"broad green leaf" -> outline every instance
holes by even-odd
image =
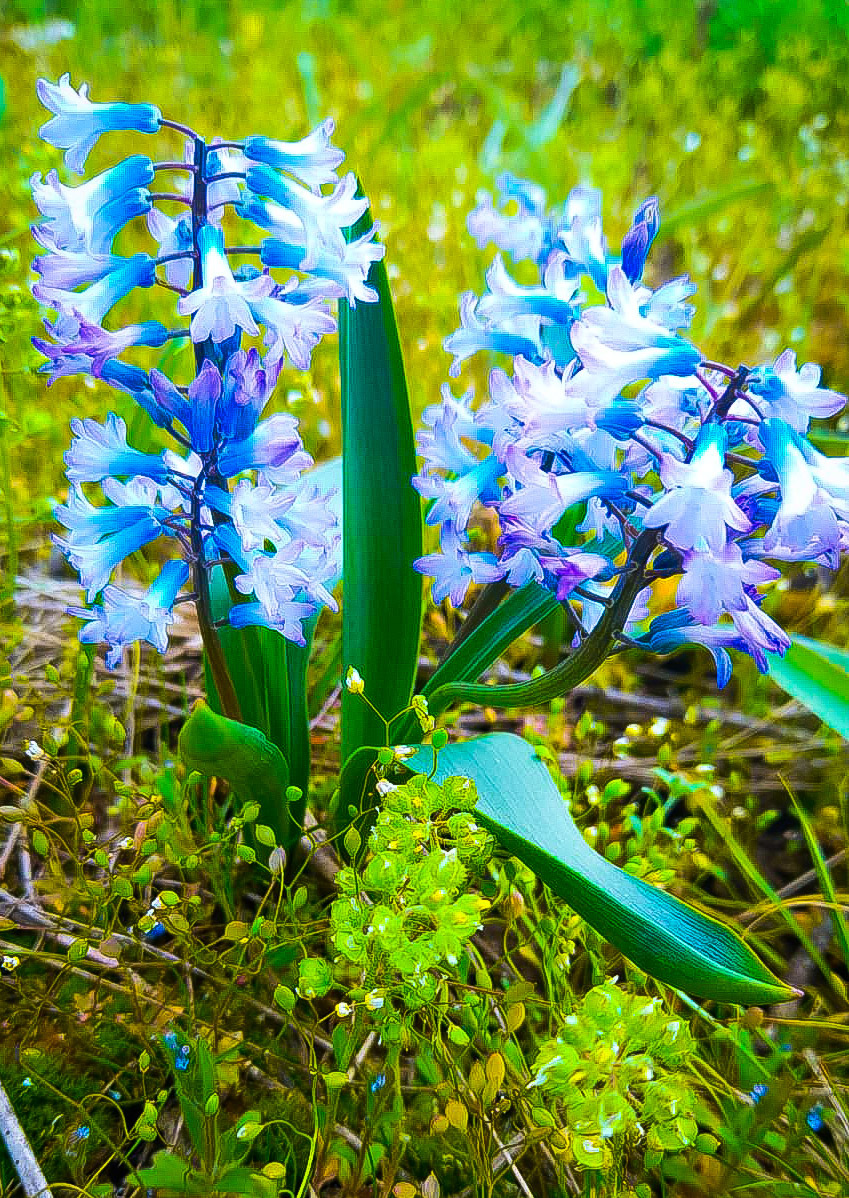
[[[769,675],[777,684],[812,711],[818,718],[849,740],[849,651],[802,637],[794,637],[785,657],[769,654]]]
[[[726,925],[617,868],[590,848],[575,824],[546,767],[529,743],[510,733],[495,733],[472,741],[450,745],[439,752],[435,777],[438,782],[455,774],[473,779],[480,797],[475,813],[505,848],[529,866],[557,894],[636,965],[659,980],[704,998],[743,1004],[784,1002],[793,991],[767,970],[741,938]],[[423,746],[406,764],[411,768],[430,773],[433,767],[433,749]]]
[[[395,316],[384,263],[373,263],[368,280],[379,296],[378,303],[339,304],[339,341],[342,409],[343,477],[343,672],[353,665],[364,679],[368,700],[388,720],[407,706],[414,686],[420,634],[422,577],[413,569],[413,560],[422,554],[421,504],[410,480],[416,469],[412,422]],[[361,696],[342,691],[342,761],[361,745],[386,743],[385,725]],[[371,227],[369,211],[345,234],[351,241]]]
[[[178,744],[180,755],[188,770],[224,779],[244,802],[252,800],[260,804],[259,823],[272,827],[279,844],[284,845],[291,840],[293,832],[286,792],[289,781],[288,765],[279,749],[258,729],[230,719],[213,711],[203,700],[198,700],[180,733]]]

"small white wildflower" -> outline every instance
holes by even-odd
[[[353,694],[362,694],[364,691],[364,683],[362,678],[358,671],[354,666],[348,668],[345,680],[346,689]]]
[[[373,1011],[382,1009],[384,1005],[384,995],[377,990],[370,990],[365,996],[364,1002],[368,1010]]]
[[[670,721],[664,717],[658,717],[651,723],[649,731],[653,737],[661,737],[665,736],[669,729],[670,725]]]
[[[344,1018],[350,1015],[353,1009],[349,1004],[343,1001],[341,1001],[336,1004],[335,1010],[336,1014],[339,1018]]]
[[[20,958],[13,955],[3,955],[2,960],[2,968],[10,972],[13,971],[19,967],[20,963]]]
[[[273,874],[282,874],[285,868],[286,862],[286,852],[282,847],[278,846],[272,850],[268,858],[268,869]]]
[[[34,740],[29,740],[26,746],[25,751],[27,757],[34,762],[41,762],[46,756],[45,752],[41,746]]]

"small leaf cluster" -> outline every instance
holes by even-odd
[[[494,852],[494,839],[476,822],[473,809],[477,794],[468,779],[450,778],[441,786],[422,775],[415,775],[402,785],[382,783],[383,804],[369,839],[364,865],[345,867],[336,878],[340,894],[331,907],[331,940],[339,954],[362,971],[363,984],[396,993],[407,1007],[416,1009],[435,1000],[440,980],[440,966],[456,966],[470,937],[478,930],[489,901],[469,890],[470,877],[483,869]]]
[[[565,1019],[556,1038],[543,1042],[534,1064],[535,1078],[531,1085],[556,1102],[569,1137],[568,1148],[577,1168],[610,1171],[620,1164],[623,1153],[643,1145],[646,1166],[658,1165],[664,1154],[677,1152],[694,1144],[698,1136],[697,1097],[688,1068],[696,1047],[687,1024],[666,1012],[660,999],[629,993],[612,980],[592,989]]]

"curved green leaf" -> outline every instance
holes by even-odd
[[[339,337],[342,406],[343,475],[343,670],[353,665],[364,679],[369,702],[388,720],[407,706],[414,686],[420,636],[422,579],[411,564],[422,552],[421,502],[410,481],[416,469],[413,431],[403,364],[392,301],[384,263],[374,262],[367,281],[378,292],[378,303],[340,304]],[[386,743],[386,727],[361,696],[342,691],[342,761],[361,745]],[[372,226],[369,211],[345,234],[351,241]]]
[[[792,637],[791,645],[785,657],[769,654],[769,676],[793,697],[810,709],[818,718],[849,740],[849,651],[804,637]]]
[[[255,800],[260,806],[259,822],[273,829],[278,845],[290,844],[293,835],[291,807],[286,798],[289,776],[287,762],[277,747],[258,729],[228,718],[215,712],[202,700],[198,700],[180,733],[178,743],[179,753],[188,770],[224,779],[244,802]]]
[[[439,752],[435,776],[437,782],[455,774],[473,779],[480,795],[475,814],[508,851],[526,863],[559,896],[635,964],[659,980],[703,998],[745,1004],[785,1001],[793,992],[767,969],[738,935],[726,925],[619,869],[590,848],[575,824],[546,767],[529,743],[510,733],[495,733],[472,741],[450,745]],[[424,746],[406,763],[411,769],[432,773],[433,749]]]

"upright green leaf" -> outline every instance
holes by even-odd
[[[364,680],[369,701],[388,720],[408,705],[414,684],[420,635],[422,579],[411,564],[421,553],[421,503],[410,481],[416,469],[412,423],[396,322],[385,267],[381,261],[372,265],[368,281],[379,295],[378,303],[340,304],[339,337],[342,408],[343,473],[343,669],[354,666]],[[384,724],[361,698],[342,691],[342,762],[361,745],[386,743]],[[368,211],[347,234],[351,241],[372,225]]]
[[[480,797],[475,813],[502,845],[534,870],[547,885],[635,964],[660,980],[701,997],[743,1004],[785,1001],[793,993],[761,963],[743,940],[726,925],[624,872],[592,850],[578,830],[544,763],[527,742],[512,734],[498,733],[448,746],[438,753],[435,775],[437,782],[455,774],[473,779]],[[430,774],[433,769],[433,749],[422,747],[406,764],[413,769]]]
[[[849,651],[804,637],[794,637],[785,657],[769,654],[769,676],[793,697],[809,708],[818,718],[849,740]]]

